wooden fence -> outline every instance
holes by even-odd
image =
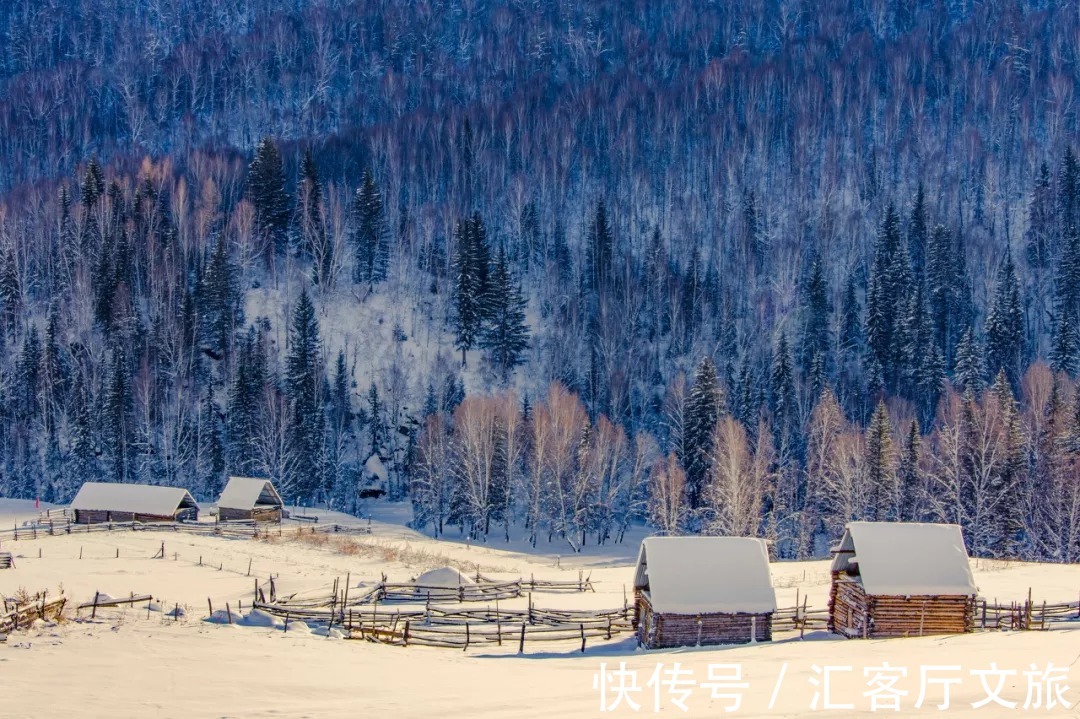
[[[0,635],[22,628],[28,628],[33,621],[40,618],[47,621],[57,619],[62,616],[67,600],[64,596],[48,599],[47,592],[41,592],[33,597],[30,601],[21,603],[4,598],[0,615]]]
[[[102,532],[127,531],[179,532],[196,535],[243,539],[248,539],[273,536],[278,537],[297,536],[301,534],[332,534],[363,535],[372,534],[369,527],[339,525],[335,523],[309,526],[285,527],[278,525],[268,526],[249,521],[236,521],[213,523],[162,522],[158,523],[126,522],[109,522],[93,524],[80,524],[67,520],[50,520],[29,526],[15,527],[11,530],[0,530],[0,542],[34,540],[46,537]]]

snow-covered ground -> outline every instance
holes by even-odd
[[[593,581],[596,592],[533,595],[535,606],[556,608],[621,607],[630,587],[639,534],[614,547],[590,547],[580,556],[545,542],[534,552],[523,540],[485,545],[430,539],[393,522],[394,507],[379,507],[370,537],[350,537],[351,553],[343,553],[334,539],[321,546],[309,542],[234,540],[183,534],[117,531],[4,543],[0,550],[15,553],[17,568],[0,571],[0,594],[48,589],[51,596],[61,590],[75,602],[90,601],[98,591],[115,597],[151,593],[166,610],[180,604],[187,614],[178,621],[144,607],[100,611],[96,619],[14,633],[0,647],[0,717],[121,717],[150,715],[170,717],[354,717],[374,712],[389,717],[633,716],[652,713],[656,704],[664,716],[718,716],[730,702],[703,685],[738,668],[748,689],[715,689],[720,694],[742,693],[741,707],[730,716],[861,716],[871,709],[867,671],[888,664],[908,671],[897,683],[903,715],[994,716],[1025,714],[1024,703],[1033,704],[1034,687],[1054,693],[1054,681],[1023,674],[1034,664],[1041,673],[1050,664],[1072,670],[1080,652],[1080,623],[1056,625],[1050,632],[997,633],[901,640],[846,641],[818,632],[805,637],[779,632],[773,644],[644,652],[629,638],[590,642],[583,655],[577,642],[527,646],[525,656],[516,656],[516,647],[468,649],[400,648],[264,627],[243,627],[206,623],[208,597],[216,608],[248,606],[256,583],[274,575],[279,595],[297,592],[328,593],[334,580],[349,577],[353,592],[381,580],[406,581],[433,567],[447,565],[497,578],[577,579],[580,572]],[[975,578],[983,595],[1007,601],[1026,598],[1029,587],[1037,599],[1074,602],[1080,594],[1080,567],[973,561]],[[823,608],[828,593],[828,564],[820,561],[771,565],[780,606],[794,605],[796,594]],[[1004,676],[1001,699],[1019,703],[1014,711],[996,703],[972,707],[988,695],[978,673],[993,666],[1017,673]],[[32,503],[0,500],[0,528],[37,516]],[[854,704],[854,709],[827,709],[821,695],[813,712],[812,703],[824,672],[830,672],[832,704]],[[952,681],[950,709],[938,711],[944,683]],[[1032,715],[1073,716],[1060,705],[1050,710],[1029,708]],[[1063,692],[1068,701],[1080,700],[1080,673],[1076,689]],[[321,521],[359,521],[322,512]],[[930,669],[922,682],[921,666],[953,666],[959,669]],[[927,689],[921,710],[914,709],[922,685]],[[601,711],[601,688],[608,705],[620,701],[611,711]],[[985,675],[991,690],[998,684],[995,675]],[[685,690],[687,713],[677,705]],[[164,540],[166,557],[154,560]]]

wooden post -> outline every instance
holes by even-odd
[[[84,547],[80,546],[80,550],[79,557],[80,561],[83,557],[83,548]]]
[[[119,559],[119,549],[117,546],[116,551],[115,558]]]
[[[462,651],[464,651],[468,649],[470,642],[470,626],[467,620],[465,624],[466,635],[466,639],[465,646]]]
[[[981,629],[985,630],[986,626],[987,603],[985,599],[982,602],[981,625]]]
[[[176,603],[174,609],[174,621],[178,622],[179,620],[179,612],[178,603]],[[230,617],[230,624],[231,622],[231,615]]]
[[[252,563],[252,559],[253,558],[249,557],[249,562],[247,570],[247,576],[250,576],[251,569]]]
[[[212,603],[210,598],[209,596],[207,600],[208,602],[209,616],[213,617],[213,610]]]
[[[519,643],[519,654],[523,654],[524,645],[525,641],[526,629],[526,624],[523,622],[521,626],[520,638]]]
[[[287,633],[288,629],[289,620],[289,616],[290,616],[288,611],[286,611],[284,630],[284,633]]]
[[[924,600],[922,604],[920,620],[920,626],[919,635],[920,637],[924,636],[924,629],[926,609],[926,600]]]
[[[229,604],[227,601],[226,605],[227,611],[228,622],[231,626],[232,622],[233,624],[232,620],[231,609]]]
[[[95,596],[92,609],[92,616],[91,614],[92,619],[96,619],[96,612],[99,594],[99,592],[95,592]],[[16,616],[16,622],[17,620],[17,614]]]
[[[404,646],[408,646],[409,635],[410,627],[410,621],[406,620],[404,629],[403,638]]]
[[[584,653],[586,645],[586,638],[584,628],[584,624],[582,623],[578,626],[580,627],[581,643],[581,652]]]

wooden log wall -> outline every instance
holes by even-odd
[[[741,644],[753,641],[772,641],[772,613],[706,613],[698,615],[658,613],[654,610],[647,595],[638,591],[635,600],[635,612],[639,640],[646,648],[661,648],[704,645]]]
[[[868,596],[859,581],[842,576],[834,576],[829,603],[829,629],[838,634],[852,638],[911,637],[972,632],[974,628],[976,603],[973,597],[961,595],[904,595]]]

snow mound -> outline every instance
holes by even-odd
[[[435,587],[456,589],[460,586],[475,585],[474,581],[459,570],[449,566],[445,566],[422,573],[412,583],[420,587]]]
[[[284,626],[283,620],[262,610],[254,609],[237,622],[243,626],[250,627],[275,628],[280,628]]]
[[[181,618],[186,617],[186,613],[183,608],[178,606],[168,612],[164,615],[171,618]],[[216,615],[219,612],[215,612]]]
[[[296,620],[289,622],[286,628],[286,632],[289,633],[305,634],[310,635],[311,631],[310,627],[303,621]]]
[[[229,612],[223,608],[215,611],[211,615],[204,620],[208,623],[217,624],[228,624],[232,622],[236,622],[240,617],[234,613],[230,619]]]

